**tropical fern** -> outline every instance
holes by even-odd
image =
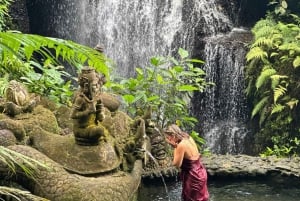
[[[263,108],[267,105],[269,98],[269,96],[267,96],[263,98],[255,105],[253,110],[252,111],[251,117],[253,118],[256,114],[260,113],[262,109]]]
[[[2,31],[6,29],[7,28],[6,23],[5,24],[7,18],[9,18],[9,8],[10,4],[15,0],[1,0],[0,9],[0,31]]]
[[[21,62],[33,60],[36,60],[38,54],[40,58],[38,62],[42,62],[45,66],[51,63],[55,65],[62,65],[60,61],[64,61],[68,63],[77,68],[85,64],[92,66],[97,70],[108,76],[109,74],[108,68],[105,62],[108,59],[105,56],[92,48],[82,45],[76,43],[72,41],[59,39],[57,38],[45,37],[37,35],[29,34],[24,34],[16,32],[0,32],[0,62],[3,63],[7,62],[9,60],[16,60]]]
[[[281,75],[275,74],[271,76],[270,75],[271,81],[271,89],[273,89],[273,90],[279,85],[280,81],[280,80],[285,79],[286,79],[289,77],[285,75]]]
[[[263,60],[263,61],[267,59],[268,55],[269,54],[260,47],[256,47],[258,46],[251,48],[249,52],[247,53],[246,58],[247,62],[251,61],[252,60]]]
[[[255,38],[255,39],[263,37],[266,37],[270,35],[274,32],[273,26],[276,25],[275,21],[269,18],[267,19],[263,19],[257,22],[253,28],[252,29],[252,33],[254,34]]]
[[[292,111],[292,109],[294,109],[298,104],[299,102],[300,101],[294,98],[293,98],[286,103]]]
[[[271,114],[282,112],[285,108],[286,106],[279,104],[275,104],[272,109]]]
[[[287,92],[287,88],[280,85],[274,89],[274,104],[276,105],[278,99],[282,96]]]
[[[296,56],[296,57],[293,62],[293,66],[294,68],[298,68],[300,65],[300,56]]]
[[[251,46],[251,48],[265,46],[271,48],[273,45],[273,40],[269,38],[263,37],[261,37],[257,39]]]
[[[259,76],[256,81],[256,85],[255,83],[257,89],[258,89],[268,81],[269,81],[271,76],[277,73],[275,69],[271,68],[264,68]]]
[[[259,126],[262,127],[263,127],[263,125],[268,117],[269,115],[268,111],[267,111],[268,109],[266,104],[261,110],[259,116]]]

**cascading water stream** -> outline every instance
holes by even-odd
[[[116,0],[91,0],[87,1],[77,0],[62,0],[58,3],[54,0],[35,1],[42,7],[51,9],[46,12],[47,16],[45,21],[47,25],[40,34],[69,39],[93,47],[100,43],[104,48],[104,53],[115,62],[115,73],[119,76],[128,77],[134,75],[134,68],[146,66],[152,56],[162,55],[164,56],[171,55],[181,47],[189,51],[191,55],[195,55],[206,62],[205,68],[210,81],[216,82],[216,87],[210,90],[204,95],[197,95],[193,100],[193,112],[200,120],[200,128],[209,148],[218,153],[243,153],[243,142],[248,133],[245,124],[247,117],[246,105],[243,93],[243,72],[245,50],[243,45],[237,45],[239,40],[230,41],[230,33],[234,26],[233,20],[229,17],[236,10],[234,3],[217,0],[164,0],[160,1],[154,0],[141,1],[137,0],[128,1]]]
[[[249,112],[247,106],[245,95],[243,91],[245,87],[244,84],[244,60],[246,52],[245,47],[245,41],[249,40],[250,35],[247,31],[239,29],[233,29],[229,34],[213,36],[206,38],[206,42],[204,50],[206,61],[204,68],[208,76],[208,81],[215,83],[215,87],[209,88],[204,97],[200,97],[200,104],[198,110],[201,111],[199,116],[200,122],[203,123],[201,128],[205,139],[207,140],[207,146],[216,153],[229,153],[233,154],[249,152],[247,145],[247,141],[249,138],[250,131],[246,127]]]

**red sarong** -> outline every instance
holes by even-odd
[[[182,181],[182,200],[185,201],[208,201],[209,195],[207,187],[207,173],[205,168],[201,162],[200,161],[200,157],[199,160],[193,160],[183,159],[180,176]]]

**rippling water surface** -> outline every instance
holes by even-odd
[[[271,182],[255,181],[236,181],[232,182],[228,181],[213,181],[209,183],[210,201],[300,201],[300,186],[292,185],[292,183],[280,184],[276,184]],[[167,190],[162,182],[143,183],[139,190],[139,194],[138,201],[180,201],[181,187],[181,182],[169,181],[167,184]]]

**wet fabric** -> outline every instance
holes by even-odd
[[[183,159],[181,170],[180,177],[182,181],[182,201],[208,201],[209,195],[207,187],[207,173],[205,168],[201,162],[199,157],[199,159],[197,160],[193,160]]]

